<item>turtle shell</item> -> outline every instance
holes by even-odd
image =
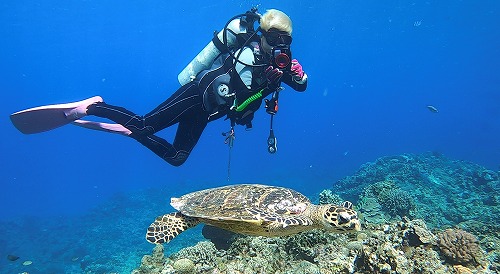
[[[255,220],[255,212],[264,212],[274,215],[299,215],[310,205],[310,201],[307,197],[296,191],[285,188],[272,186],[253,184],[241,184],[202,190],[184,195],[179,198],[172,198],[171,205],[185,215],[189,216],[215,220]]]

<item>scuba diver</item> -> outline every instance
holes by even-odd
[[[271,135],[272,133],[272,118],[277,110],[278,96],[282,82],[297,91],[304,91],[307,86],[307,77],[298,61],[292,58],[290,47],[292,40],[292,22],[286,14],[276,9],[269,10],[262,15],[257,13],[257,8],[231,18],[225,26],[177,77],[182,86],[165,101],[144,116],[138,115],[124,108],[105,103],[101,97],[97,96],[78,102],[38,107],[11,114],[11,121],[22,132],[28,134],[46,131],[70,123],[87,128],[121,134],[133,138],[173,166],[179,166],[183,164],[198,141],[208,122],[224,117],[230,121],[231,129],[227,134],[226,141],[231,142],[234,138],[234,125],[242,125],[251,130],[254,112],[260,108],[263,99],[272,94],[271,99],[265,99],[266,110],[271,116]],[[172,144],[154,134],[174,124],[179,124]],[[90,115],[106,118],[116,123],[102,123],[80,119]],[[269,150],[272,154],[276,150],[274,134],[269,138]],[[259,26],[255,31],[254,26],[257,21]]]

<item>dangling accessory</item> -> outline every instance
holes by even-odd
[[[277,95],[279,90],[275,92],[270,100],[266,99],[265,100],[265,104],[266,112],[271,115],[272,115],[271,118],[277,113],[278,109],[278,95]]]
[[[271,116],[271,124],[270,133],[267,140],[268,150],[269,153],[274,154],[277,150],[277,140],[274,134],[272,127],[273,120],[273,116]]]
[[[283,87],[279,87],[273,94],[272,98],[269,100],[265,99],[266,108],[266,112],[270,114],[271,115],[270,124],[270,131],[269,135],[267,139],[268,152],[272,154],[276,153],[277,151],[277,139],[274,134],[273,127],[273,119],[278,110],[278,102],[279,92],[284,89]]]
[[[233,127],[231,127],[230,131],[222,133],[222,135],[226,137],[224,141],[224,143],[228,145],[230,149],[233,147],[235,136],[235,132]]]
[[[230,171],[231,157],[231,153],[234,142],[235,136],[234,126],[231,126],[231,129],[227,132],[223,132],[222,135],[226,137],[224,141],[224,143],[228,145],[229,147],[228,166],[228,171],[227,180],[229,183],[230,179]]]

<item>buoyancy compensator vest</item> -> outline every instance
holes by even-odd
[[[233,86],[231,82],[233,66],[232,57],[228,54],[219,54],[212,64],[211,68],[200,72],[195,78],[194,80],[202,92],[204,109],[210,114],[210,119],[214,120],[226,114],[229,107],[233,102],[235,94]]]
[[[242,102],[255,93],[260,89],[261,83],[255,73],[261,70],[262,66],[258,60],[262,60],[257,56],[260,55],[258,42],[260,38],[254,28],[255,22],[259,20],[260,16],[255,8],[246,13],[235,16],[229,20],[223,30],[214,36],[212,40],[191,62],[178,76],[180,84],[184,84],[194,81],[199,87],[203,95],[203,104],[204,108],[210,115],[210,120],[218,119],[228,113],[231,107],[235,112],[238,102]],[[231,116],[232,122],[248,126],[254,115],[248,116],[248,110],[254,109],[252,112],[256,110],[260,105],[255,102],[253,107],[248,107],[245,112],[241,111]],[[242,65],[252,68],[252,83],[247,87],[243,82],[236,70],[237,65]],[[239,57],[244,51],[250,49],[254,55],[253,60],[243,60]]]
[[[247,42],[251,42],[252,37],[257,37],[254,28],[254,24],[260,20],[260,14],[258,14],[256,8],[253,8],[244,14],[240,14],[233,17],[227,22],[224,28],[213,37],[213,38],[205,47],[178,75],[178,80],[181,85],[184,85],[194,80],[199,73],[212,67],[213,62],[218,58],[220,54],[228,53],[229,51],[243,48]]]
[[[195,77],[194,82],[198,85],[203,97],[203,107],[210,115],[210,119],[214,120],[228,113],[230,108],[235,112],[237,108],[240,112],[243,108],[238,108],[238,104],[245,101],[249,97],[256,93],[263,84],[259,81],[260,67],[251,67],[251,76],[252,82],[247,86],[239,73],[235,58],[234,60],[235,53],[222,53],[215,59],[210,68],[201,72]],[[252,51],[252,60],[243,60],[252,63],[258,62],[258,45],[255,41],[240,50]],[[231,116],[237,118],[244,115],[241,111],[238,115]],[[240,54],[236,53],[237,57]],[[256,110],[260,104],[258,104]]]

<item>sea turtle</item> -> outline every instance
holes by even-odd
[[[178,211],[157,217],[147,230],[146,239],[150,242],[156,244],[167,243],[184,231],[201,223],[207,224],[237,233],[258,236],[284,236],[318,228],[333,232],[347,232],[360,230],[360,223],[356,212],[352,208],[352,203],[346,201],[341,205],[313,205],[308,198],[294,190],[281,187],[253,184],[238,184],[198,191],[184,195],[179,198],[171,198],[171,205]]]

